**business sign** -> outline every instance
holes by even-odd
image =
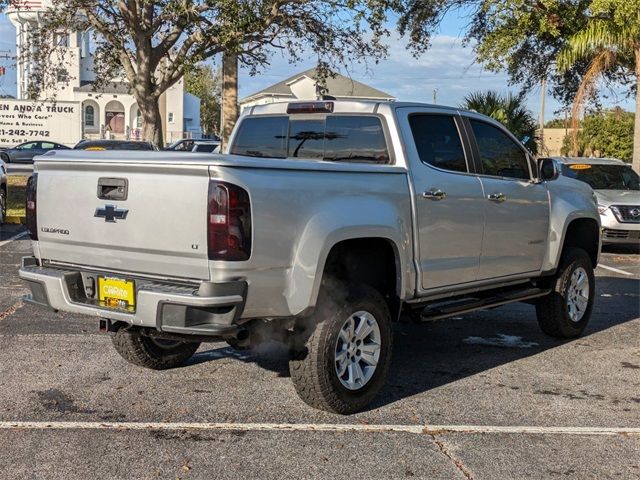
[[[13,146],[30,140],[47,140],[72,146],[76,144],[81,138],[81,121],[82,115],[80,102],[36,102],[29,100],[14,100],[0,99],[0,146]]]

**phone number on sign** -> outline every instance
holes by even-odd
[[[0,135],[5,136],[9,136],[32,137],[36,136],[40,137],[50,137],[50,130],[36,130],[14,129],[0,129]]]

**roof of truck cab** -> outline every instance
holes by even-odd
[[[386,101],[366,100],[331,100],[286,101],[278,102],[247,107],[243,112],[244,115],[285,114],[289,104],[293,104],[323,102],[330,102],[334,104],[334,113],[374,113],[380,107],[400,108],[409,107],[416,107],[429,108],[441,110],[465,112],[465,110],[455,107],[440,105],[415,102]]]

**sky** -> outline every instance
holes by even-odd
[[[388,41],[390,54],[377,65],[369,64],[367,68],[356,65],[349,71],[338,72],[392,95],[400,100],[433,103],[435,89],[437,104],[458,106],[467,94],[480,90],[495,90],[501,93],[518,92],[518,86],[509,86],[507,74],[486,71],[475,60],[472,48],[461,46],[466,20],[460,12],[452,11],[446,15],[437,36],[433,38],[432,47],[416,60],[406,48],[407,40],[394,35]],[[314,66],[315,58],[311,55],[309,60],[291,66],[287,59],[276,53],[270,58],[270,65],[265,67],[256,76],[251,76],[245,71],[241,71],[239,81],[239,98],[246,97],[271,85]],[[0,64],[7,67],[7,74],[0,78],[0,94],[16,95],[15,69],[11,67],[11,60],[2,60],[1,55],[7,51],[15,52],[15,29],[5,16],[0,13]],[[623,95],[612,95],[603,104],[608,107],[619,106],[628,110],[634,110],[634,102]],[[537,119],[540,108],[540,90],[536,89],[527,96],[527,106]],[[545,121],[553,118],[560,109],[560,104],[547,94],[545,105]]]

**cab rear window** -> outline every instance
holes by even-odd
[[[284,116],[247,117],[242,121],[229,153],[253,157],[314,159],[338,162],[356,162],[386,164],[391,162],[380,117],[359,115],[329,115],[321,117],[307,117],[299,118]]]

